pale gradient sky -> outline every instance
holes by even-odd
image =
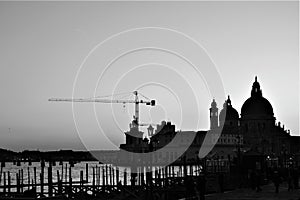
[[[233,106],[239,111],[244,101],[249,97],[254,76],[257,75],[264,95],[273,106],[276,119],[282,122],[286,128],[291,130],[292,135],[299,135],[299,17],[298,2],[258,2],[253,2],[0,2],[0,88],[1,92],[0,117],[0,148],[7,148],[15,150],[32,149],[84,149],[77,134],[73,119],[71,104],[61,103],[51,103],[46,100],[52,97],[71,97],[75,76],[83,60],[94,47],[109,36],[128,29],[153,26],[174,29],[193,37],[206,49],[219,71],[225,90],[225,95],[230,94]],[[193,79],[193,74],[182,60],[166,53],[154,51],[144,51],[126,56],[114,64],[114,69],[103,80],[105,85],[100,81],[96,92],[100,95],[111,91],[112,84],[131,67],[152,62],[142,70],[138,69],[122,79],[117,86],[117,91],[131,91],[140,86],[145,80],[165,84],[175,92],[186,107],[185,113],[181,114],[175,96],[161,86],[143,87],[143,94],[158,100],[162,106],[158,106],[151,109],[142,108],[141,117],[145,122],[151,118],[144,115],[148,110],[155,124],[164,118],[173,121],[179,127],[181,116],[190,121],[180,127],[184,130],[195,130],[191,123],[197,116],[193,109],[197,103],[187,83],[179,75],[190,76],[192,87],[200,97],[200,129],[208,129],[208,110],[211,99],[202,80]],[[89,97],[94,92],[97,79],[104,68],[105,59],[115,56],[111,52],[115,50],[121,51],[125,47],[133,47],[136,40],[126,40],[127,36],[106,44],[88,63],[96,68],[86,68],[78,80],[79,85],[75,93],[76,97]],[[198,56],[197,51],[193,47],[182,45],[179,37],[159,36],[173,49],[180,48],[191,56]],[[88,117],[94,105],[79,105],[78,112],[83,113],[81,121],[85,126],[90,127],[89,132],[94,134],[98,130],[93,128],[94,123]],[[127,114],[122,115],[123,110],[121,105],[113,107],[121,129],[127,130],[130,119]],[[124,135],[113,125],[104,128],[109,134],[109,138],[117,145],[124,141]],[[96,111],[100,124],[109,122],[109,105],[96,105]],[[181,73],[178,74],[164,67],[153,64],[153,62],[169,65]],[[202,53],[199,57],[204,65],[210,65]],[[101,141],[101,135],[98,143],[103,149],[111,146]],[[218,107],[221,108],[226,95],[222,98],[217,98]],[[133,34],[132,37],[143,42],[143,38]],[[128,110],[130,116],[133,109],[129,105]],[[146,38],[153,36],[147,31]],[[162,41],[152,41],[158,44]],[[89,133],[83,134],[88,137]]]

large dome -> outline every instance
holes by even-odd
[[[265,115],[272,116],[274,115],[272,106],[268,100],[263,97],[259,97],[255,98],[253,97],[249,97],[244,103],[241,110],[241,114],[242,116],[251,115]]]
[[[259,83],[257,81],[257,77],[255,77],[255,81],[253,84],[251,93],[251,97],[246,100],[243,105],[241,109],[241,115],[242,117],[249,116],[255,116],[259,117],[260,116],[264,116],[273,117],[274,115],[272,106],[268,100],[262,96],[262,91],[261,91]]]

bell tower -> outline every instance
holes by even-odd
[[[215,100],[214,98],[211,104],[211,108],[209,109],[210,113],[210,129],[214,129],[218,127],[218,113],[217,102],[216,104]]]

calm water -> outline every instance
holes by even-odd
[[[4,173],[6,173],[6,185],[8,185],[8,180],[7,175],[9,171],[11,179],[11,185],[16,185],[16,174],[19,173],[20,175],[20,170],[23,170],[23,183],[26,184],[31,183],[31,184],[35,182],[34,172],[34,168],[36,168],[36,181],[38,185],[40,183],[41,163],[39,162],[33,162],[30,166],[28,162],[21,162],[21,166],[14,165],[12,162],[5,162],[5,166],[2,170],[0,185],[4,186]],[[100,180],[98,180],[102,185],[102,179],[103,175],[102,172],[103,167],[105,170],[105,165],[99,164],[99,162],[81,162],[75,164],[71,171],[72,173],[72,181],[80,181],[80,171],[83,171],[83,175],[84,181],[86,178],[86,164],[88,164],[88,172],[89,184],[92,184],[93,176],[93,167],[96,174],[100,172]],[[63,162],[61,166],[57,161],[56,166],[52,166],[52,180],[54,183],[58,181],[58,175],[57,170],[59,173],[59,178],[65,182],[69,182],[69,169],[70,165],[69,162]],[[48,171],[49,163],[45,161],[44,174],[44,183],[48,183]],[[123,173],[125,168],[119,167],[119,180],[123,181]],[[130,173],[127,173],[128,176],[127,181],[129,185],[129,177]],[[110,184],[111,179],[108,177],[108,184]],[[40,187],[37,187],[38,192],[40,191]],[[126,169],[127,172],[130,172],[130,169]],[[44,190],[47,191],[47,187],[44,187]],[[97,180],[95,176],[95,181],[97,184]],[[16,189],[12,189],[12,191],[16,191]],[[114,180],[115,184],[116,182],[115,178]],[[66,172],[67,169],[67,174]]]
[[[11,181],[11,185],[16,185],[16,174],[23,170],[23,184],[35,183],[34,170],[34,166],[36,169],[36,183],[38,184],[40,183],[41,163],[39,162],[33,162],[30,166],[28,162],[22,162],[20,166],[15,165],[11,162],[6,162],[1,175],[0,185],[4,185],[3,174],[6,173],[6,186],[8,182],[7,172],[10,172]],[[106,166],[97,162],[82,162],[74,164],[72,168],[72,181],[80,181],[80,171],[83,171],[83,179],[86,180],[86,164],[88,164],[88,176],[89,180],[88,184],[92,185],[93,175],[93,168],[95,173],[95,183],[98,185],[103,183],[103,169],[106,169]],[[61,166],[57,161],[56,165],[52,167],[52,180],[55,184],[58,180],[57,174],[58,176],[57,170],[59,173],[59,179],[65,182],[69,182],[69,169],[70,165],[69,162],[63,162]],[[119,171],[119,179],[123,185],[124,183],[124,171],[128,172],[127,173],[127,185],[130,185],[130,168],[118,167]],[[48,171],[49,163],[45,161],[44,176],[44,183],[48,183]],[[108,182],[107,184],[116,183],[116,167],[112,167],[114,176],[108,178]],[[178,167],[174,167],[174,173],[170,176],[181,176],[182,172]],[[196,174],[197,172],[197,167],[193,166],[192,168],[187,168],[189,175],[191,173]],[[41,187],[37,186],[37,192],[41,192]],[[164,176],[165,170],[160,171],[162,177]],[[47,192],[48,187],[44,185],[44,192]],[[139,175],[137,178],[137,182],[141,181]],[[16,188],[12,188],[11,191],[16,191]],[[108,170],[108,177],[110,171],[108,166],[107,168]],[[146,175],[144,173],[144,181]],[[0,189],[1,193],[4,189]],[[29,187],[23,188],[25,190]],[[104,172],[104,177],[106,174]],[[155,176],[155,173],[152,174]],[[100,175],[96,175],[100,173]]]
[[[0,185],[4,185],[3,174],[6,173],[6,186],[8,182],[7,177],[7,172],[10,171],[11,181],[11,185],[16,185],[16,174],[20,172],[21,168],[23,171],[23,184],[34,183],[35,178],[34,177],[34,167],[36,167],[36,181],[38,185],[40,183],[41,163],[39,162],[32,162],[32,165],[30,167],[28,162],[21,162],[21,166],[14,165],[12,162],[7,162],[5,167],[3,169],[1,177]],[[80,171],[83,171],[83,179],[86,180],[86,164],[88,164],[88,173],[89,183],[87,184],[92,184],[93,176],[93,167],[95,173],[99,173],[101,174],[95,177],[95,184],[102,184],[103,174],[103,168],[106,169],[105,165],[99,164],[99,162],[81,162],[75,164],[72,168],[72,181],[80,181]],[[57,170],[59,173],[59,177],[65,182],[69,182],[69,170],[70,164],[67,162],[63,162],[61,166],[57,161],[56,166],[52,166],[52,181],[55,183],[58,179],[57,174]],[[126,169],[127,175],[127,185],[130,185],[130,168],[118,167],[119,171],[119,180],[124,184],[124,172]],[[45,161],[44,176],[44,183],[48,183],[48,171],[49,163]],[[108,183],[105,184],[111,184],[113,181],[116,185],[116,172],[115,167],[113,167],[114,171],[114,177],[108,177]],[[180,171],[178,167],[174,167],[175,176],[179,176]],[[47,187],[44,185],[44,192],[47,192]],[[36,191],[40,192],[40,187],[38,186]],[[16,188],[12,188],[11,191],[16,191]],[[164,173],[164,169],[160,172]],[[100,176],[100,180],[96,178]],[[194,167],[192,171],[196,170]],[[188,169],[189,173],[190,171],[189,167]],[[109,174],[110,169],[107,173]],[[65,172],[67,168],[67,173]],[[26,187],[24,190],[28,188]]]

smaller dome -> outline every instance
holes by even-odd
[[[228,98],[223,105],[223,109],[221,111],[219,115],[221,121],[222,120],[237,120],[239,119],[239,115],[237,111],[237,110],[232,107],[230,98],[228,95]]]

